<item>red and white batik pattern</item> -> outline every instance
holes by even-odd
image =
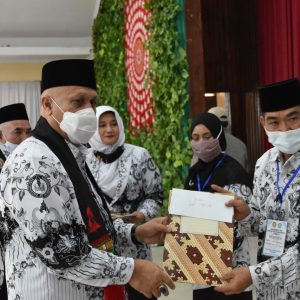
[[[130,128],[132,133],[135,133],[137,129],[150,126],[153,122],[153,107],[151,102],[152,98],[152,93],[151,88],[145,88],[146,73],[149,68],[149,52],[144,46],[145,42],[149,39],[149,33],[147,32],[146,25],[149,19],[150,13],[145,7],[145,0],[128,0],[126,4],[125,15],[125,25],[126,31],[125,35],[126,55],[126,73],[128,81],[128,104],[130,116]]]

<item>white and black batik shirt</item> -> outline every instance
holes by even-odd
[[[72,183],[62,164],[49,148],[41,141],[31,137],[24,141],[8,159],[4,166],[0,179],[0,209],[2,213],[1,230],[5,238],[4,251],[7,284],[9,299],[54,300],[65,299],[63,300],[103,299],[103,291],[102,287],[113,284],[126,284],[130,280],[134,266],[133,258],[121,257],[93,248],[89,244],[87,235]],[[114,227],[117,235],[115,247],[116,250],[133,245],[130,236],[131,226],[118,221]],[[85,159],[83,146],[78,146],[68,143],[71,150],[85,176],[84,167]],[[102,207],[102,201],[94,190],[99,206]],[[103,210],[102,215],[109,221],[107,213]]]
[[[93,149],[89,149],[87,156],[87,163],[97,183],[104,193],[108,196],[111,201],[107,203],[111,212],[118,213],[131,213],[135,211],[139,211],[143,213],[146,221],[150,220],[158,215],[162,206],[163,200],[163,191],[160,172],[149,152],[144,148],[129,144],[124,144],[124,151],[120,157],[112,163],[108,164],[96,158]],[[126,247],[122,249],[121,254],[130,257],[144,259],[151,259],[151,252],[148,245],[132,245],[132,247]]]
[[[250,223],[258,234],[258,261],[261,261],[255,266],[251,266],[250,270],[253,282],[257,290],[257,295],[258,299],[278,300],[295,299],[300,299],[300,261],[298,240],[299,230],[300,200],[300,174],[298,174],[287,189],[284,195],[282,204],[279,210],[277,201],[278,191],[276,186],[277,170],[277,165],[276,160],[279,160],[280,177],[279,186],[283,189],[289,179],[300,164],[300,153],[298,152],[291,156],[289,160],[284,162],[279,152],[276,148],[272,148],[263,155],[257,162],[255,170],[253,196],[250,203],[251,214],[241,222],[245,224]],[[265,236],[267,219],[283,220],[288,222],[284,253],[280,257],[268,258],[262,256],[263,242]]]

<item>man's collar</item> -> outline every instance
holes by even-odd
[[[274,162],[278,159],[280,160],[278,161],[283,161],[282,153],[275,147],[274,147],[270,149],[270,161]],[[287,162],[291,162],[297,160],[299,160],[300,162],[300,150],[298,151],[292,155],[291,155],[289,159],[284,162],[285,165]]]

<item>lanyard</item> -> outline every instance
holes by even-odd
[[[213,170],[204,183],[202,187],[201,188],[200,177],[199,173],[197,176],[197,185],[198,191],[200,191],[204,190],[207,185],[209,182],[211,178],[224,159],[226,155],[225,153],[219,161],[218,161]],[[299,167],[300,169],[300,166]]]
[[[276,160],[277,164],[277,168],[276,170],[277,172],[276,185],[279,195],[280,195],[279,200],[279,208],[280,208],[283,201],[283,197],[287,189],[290,185],[291,183],[299,172],[300,170],[300,164],[297,168],[286,184],[283,189],[280,188],[279,183],[280,174],[279,165],[279,159]],[[282,189],[282,193],[281,191]]]

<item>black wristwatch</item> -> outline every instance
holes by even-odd
[[[131,238],[132,242],[136,245],[143,245],[143,243],[140,243],[136,238],[135,234],[137,226],[138,225],[134,224],[131,229]]]

